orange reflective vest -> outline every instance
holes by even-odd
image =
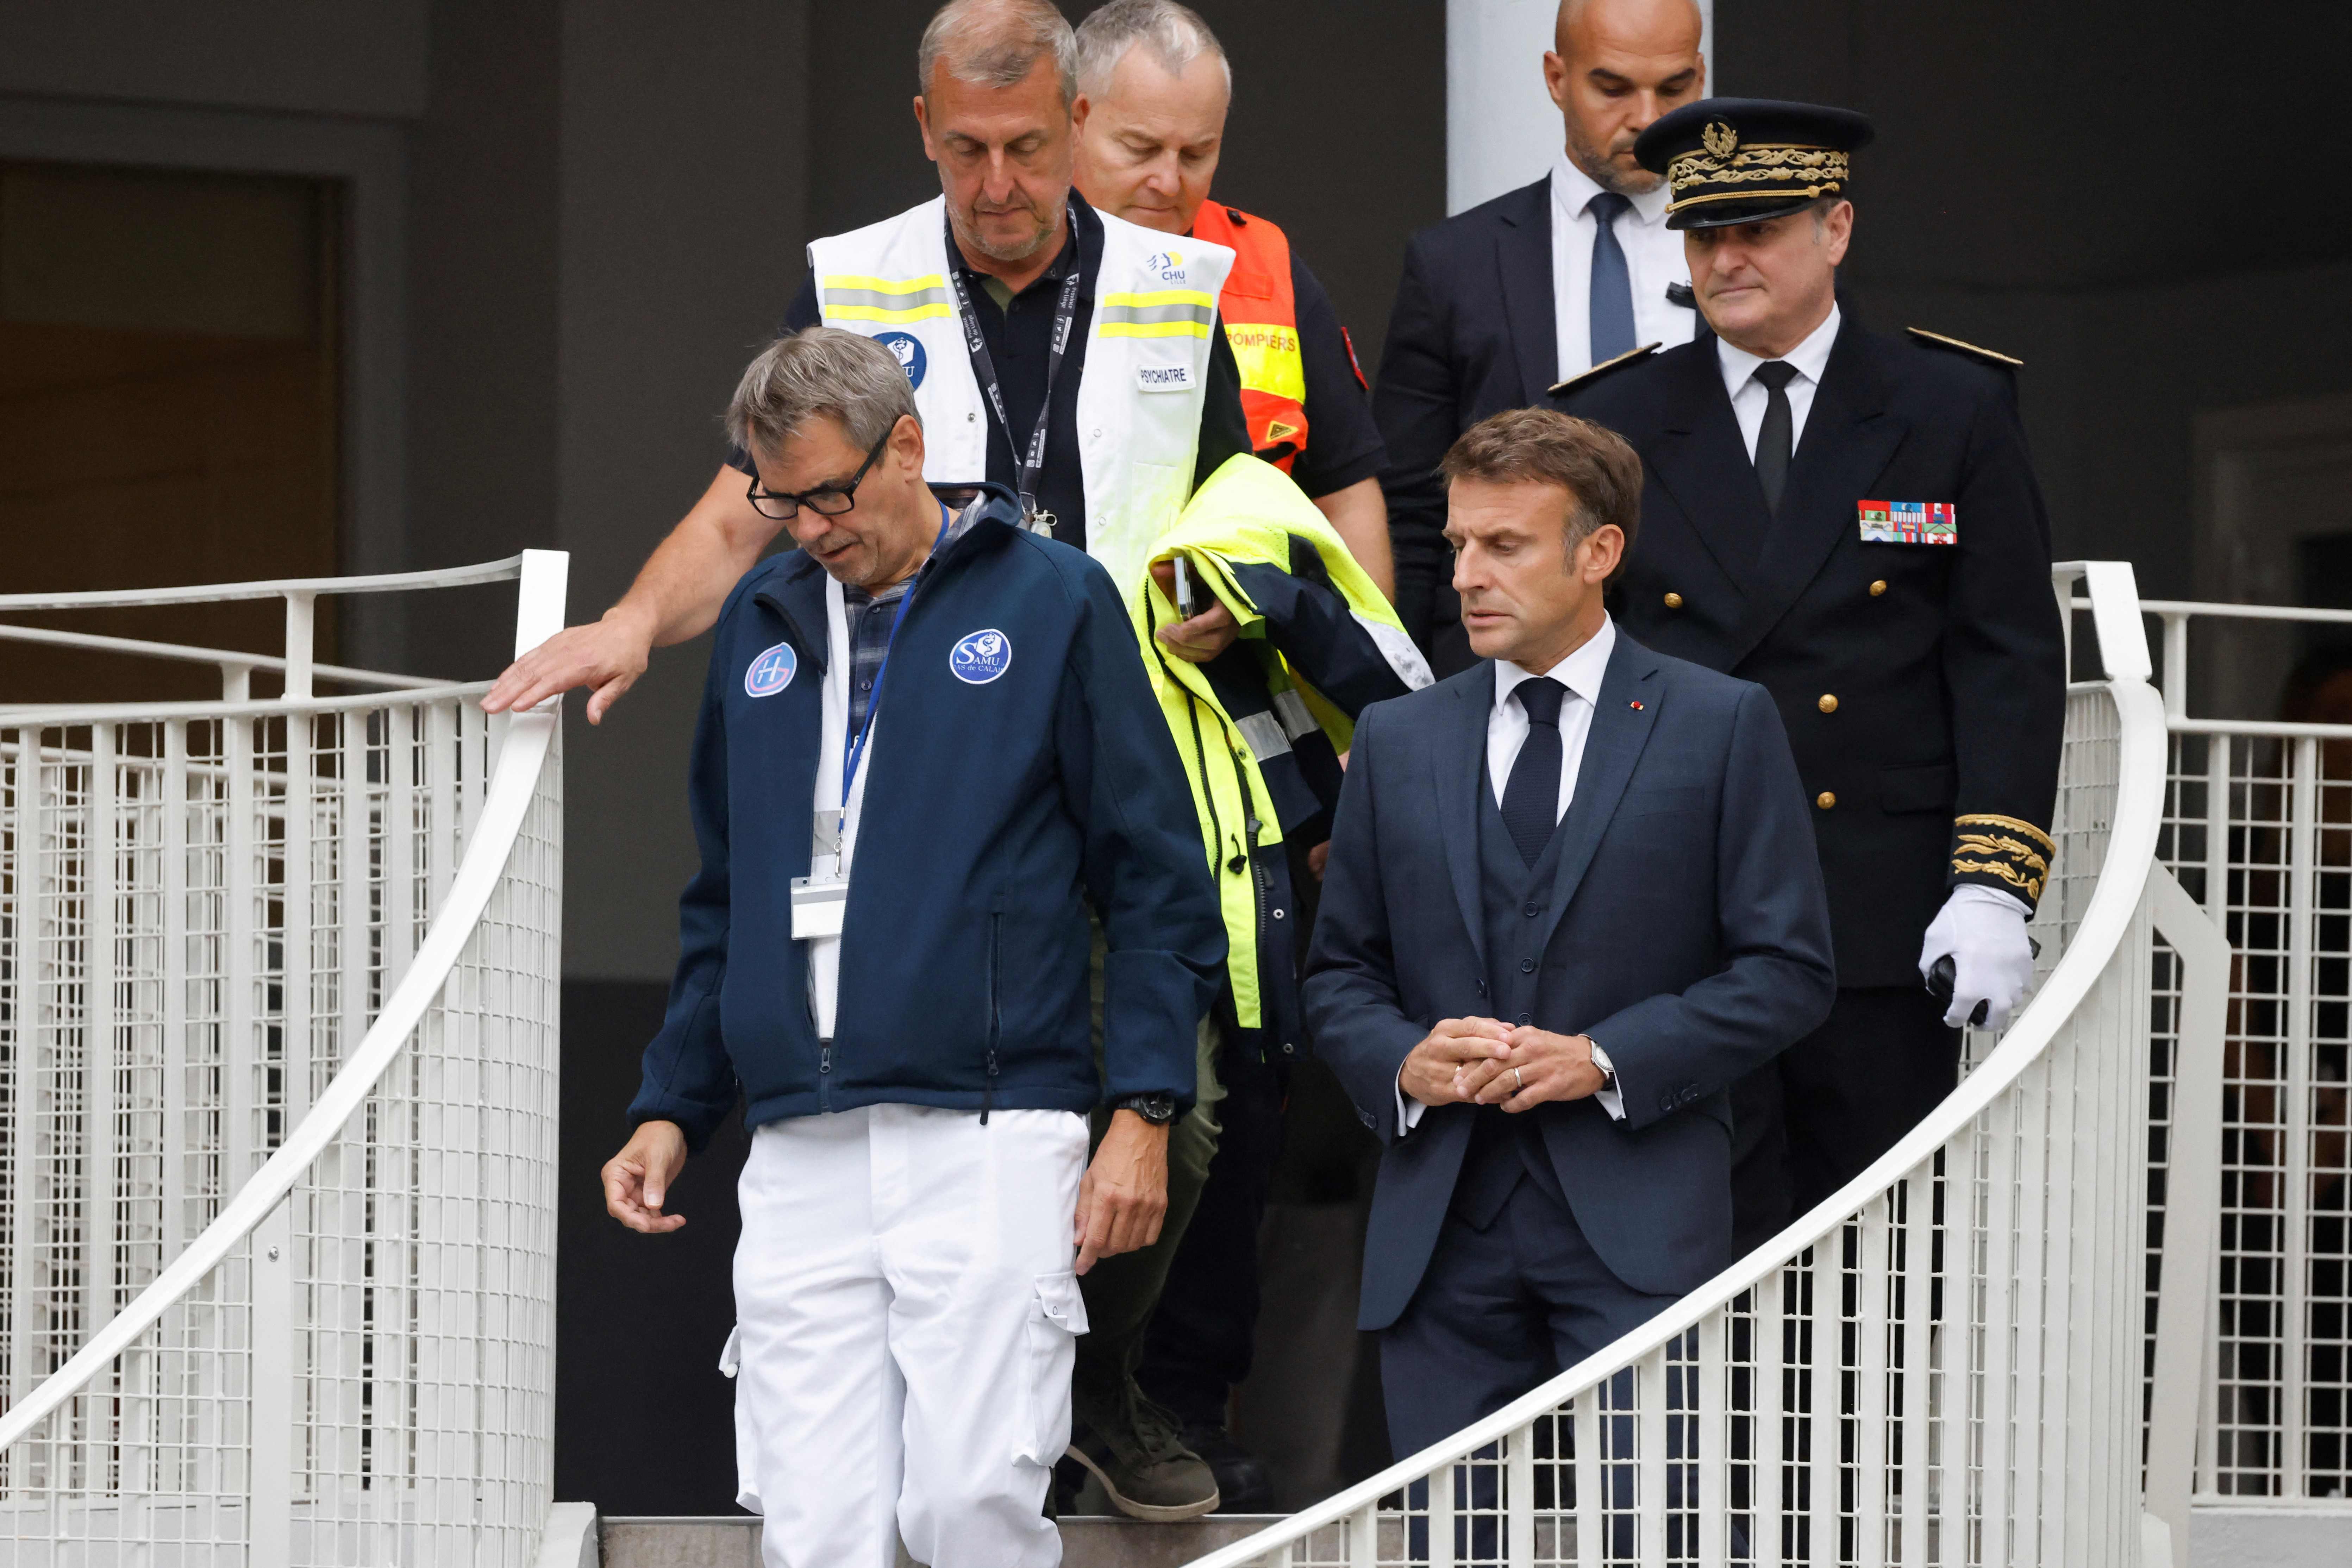
[[[1192,232],[1195,237],[1233,249],[1235,257],[1220,297],[1220,312],[1240,373],[1244,408],[1256,456],[1287,472],[1308,439],[1304,368],[1299,343],[1289,244],[1283,231],[1271,222],[1211,201],[1200,207]]]

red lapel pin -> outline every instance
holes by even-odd
[[[1632,710],[1636,711],[1643,711],[1643,704],[1638,700],[1632,700],[1629,705]]]

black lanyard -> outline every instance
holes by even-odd
[[[1016,490],[1023,508],[1024,528],[1050,533],[1055,519],[1037,506],[1034,485],[1044,465],[1053,405],[1053,389],[1071,335],[1082,265],[1075,254],[1059,294],[1052,334],[1044,393],[1035,425],[1024,452],[1019,445],[984,338],[971,304],[951,225],[948,234],[950,265],[948,270],[974,373],[1016,458]],[[1076,221],[1074,208],[1068,215],[1069,244],[1076,245]]]

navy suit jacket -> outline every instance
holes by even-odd
[[[1648,650],[1620,631],[1591,723],[1538,940],[1537,1028],[1593,1038],[1612,1057],[1627,1115],[1615,1123],[1592,1098],[1533,1109],[1574,1218],[1601,1259],[1628,1287],[1649,1293],[1686,1293],[1732,1260],[1728,1085],[1819,1025],[1836,995],[1827,908],[1805,802],[1779,714],[1763,688]],[[1303,992],[1316,1044],[1384,1147],[1368,1235],[1360,1327],[1387,1328],[1413,1297],[1439,1236],[1476,1113],[1471,1105],[1432,1106],[1408,1135],[1398,1125],[1396,1079],[1406,1056],[1440,1019],[1490,1015],[1477,834],[1494,664],[1486,661],[1440,685],[1366,708],[1355,730]]]

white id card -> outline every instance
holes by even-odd
[[[844,879],[793,878],[791,884],[792,936],[795,940],[835,938],[842,936],[849,883]]]

